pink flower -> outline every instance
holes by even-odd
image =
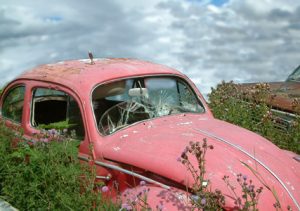
[[[102,192],[104,193],[108,191],[109,190],[108,186],[103,186],[101,189]]]

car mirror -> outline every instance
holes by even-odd
[[[146,88],[131,88],[130,90],[129,88],[128,94],[129,96],[134,97],[146,97],[147,99],[148,95],[148,89]]]

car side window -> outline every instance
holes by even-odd
[[[74,98],[66,93],[65,92],[52,89],[44,88],[36,88],[33,92],[32,104],[31,109],[31,122],[32,126],[41,129],[55,129],[60,130],[67,129],[69,133],[74,135],[78,139],[83,139],[85,133],[83,124],[82,117],[78,104]]]
[[[8,91],[8,92],[4,99],[2,107],[2,116],[6,118],[10,119],[16,122],[21,123],[22,119],[22,114],[24,102],[25,86],[17,86],[19,87],[15,87]]]
[[[178,79],[177,84],[180,99],[180,103],[182,107],[187,109],[191,111],[192,112],[197,112],[201,111],[202,112],[204,111],[203,106],[200,106],[199,102],[196,97],[192,90],[191,90],[189,86],[188,86],[183,82],[179,80]]]

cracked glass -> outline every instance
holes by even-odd
[[[145,77],[133,78],[100,85],[93,91],[92,96],[93,107],[96,121],[99,130],[102,134],[107,135],[111,134],[121,129],[129,126],[135,123],[159,117],[184,113],[204,113],[204,108],[192,89],[184,80],[176,77],[165,77]]]

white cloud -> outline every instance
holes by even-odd
[[[67,59],[85,58],[89,50],[93,50],[95,57],[134,57],[160,63],[177,68],[189,76],[200,88],[202,92],[206,93],[221,80],[235,80],[239,82],[284,80],[292,69],[298,65],[300,60],[300,53],[298,48],[300,40],[300,2],[292,0],[231,0],[220,7],[213,5],[212,1],[162,0],[144,1],[134,0],[124,1],[120,0],[110,1],[102,1],[92,0],[88,1],[54,0],[49,4],[47,0],[34,1],[0,0],[0,76],[2,80],[2,85],[25,69],[44,63],[54,62]]]

